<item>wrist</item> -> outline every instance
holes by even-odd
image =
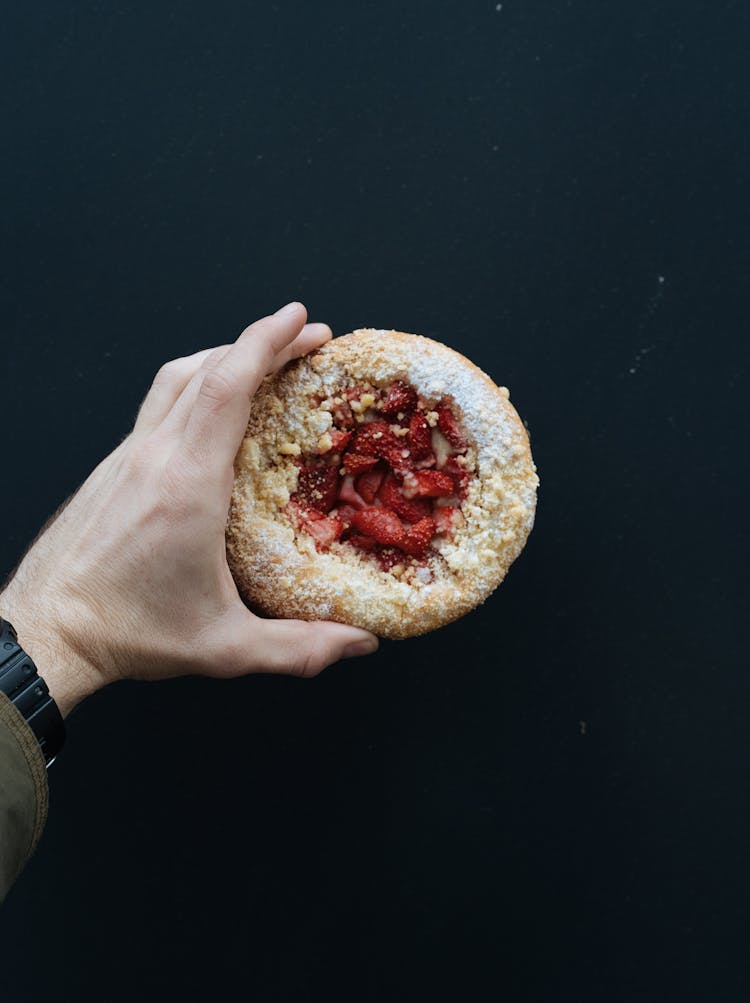
[[[55,607],[35,602],[24,596],[11,583],[0,595],[0,615],[14,625],[18,636],[18,642],[36,664],[37,670],[64,718],[83,700],[105,685],[104,677],[71,639],[75,636],[74,617]]]

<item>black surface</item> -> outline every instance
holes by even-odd
[[[126,432],[154,372],[164,360],[234,337],[250,320],[296,298],[341,333],[359,326],[394,327],[446,340],[507,386],[529,427],[542,482],[536,529],[505,584],[480,611],[427,638],[383,646],[376,658],[334,666],[312,683],[278,678],[118,685],[90,700],[69,721],[68,746],[51,771],[51,814],[41,847],[0,914],[2,1002],[200,999],[273,1001],[384,1000],[636,1001],[748,999],[748,721],[746,457],[749,95],[747,4],[720,0],[434,2],[278,3],[48,3],[5,5],[2,51],[4,241],[2,315],[5,452],[17,471],[3,493],[2,568],[8,571],[45,518]],[[30,944],[43,945],[44,965],[21,965]]]

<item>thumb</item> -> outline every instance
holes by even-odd
[[[252,665],[247,671],[293,674],[302,677],[311,677],[319,674],[322,670],[340,659],[370,654],[377,650],[379,642],[373,634],[361,629],[329,621],[276,620],[253,617],[254,622],[250,626]]]

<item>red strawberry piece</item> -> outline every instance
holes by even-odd
[[[313,508],[326,512],[335,504],[338,492],[338,472],[335,467],[327,466],[305,466],[299,472],[297,490],[294,497]]]
[[[468,491],[468,486],[471,475],[457,461],[455,457],[450,457],[446,462],[444,468],[444,472],[448,474],[453,478],[455,485],[455,489],[460,498],[465,498]]]
[[[350,447],[349,452],[353,452],[366,455],[379,455],[378,451],[381,445],[380,440],[384,437],[392,436],[393,434],[388,423],[383,420],[375,420],[359,426],[355,431]]]
[[[371,553],[375,548],[377,546],[375,541],[370,537],[356,534],[352,534],[347,541],[357,548]]]
[[[356,480],[355,484],[357,492],[368,504],[372,504],[385,475],[385,470],[376,467],[359,475]]]
[[[362,509],[367,507],[367,504],[361,496],[357,492],[354,485],[354,479],[352,475],[348,475],[343,478],[340,486],[339,497],[342,502],[352,506],[356,509]]]
[[[449,475],[437,470],[419,470],[407,475],[404,479],[403,491],[406,498],[423,497],[439,497],[452,495],[455,489],[454,482]]]
[[[378,493],[378,498],[384,507],[391,509],[398,517],[411,524],[416,523],[430,514],[431,507],[430,502],[425,499],[408,499],[404,497],[398,483],[393,475],[389,475],[384,481]]]
[[[430,427],[427,422],[423,412],[417,411],[412,416],[409,427],[409,432],[408,441],[412,456],[416,460],[420,460],[426,458],[433,453],[432,447]]]
[[[399,477],[404,477],[413,469],[414,465],[410,452],[401,441],[396,440],[396,445],[385,454],[385,458],[387,462]]]
[[[389,571],[398,564],[403,564],[405,560],[404,553],[400,550],[391,546],[387,546],[378,549],[376,556],[382,570]]]
[[[413,467],[410,451],[401,440],[395,436],[388,423],[382,420],[376,420],[360,427],[356,432],[345,460],[345,465],[352,452],[382,457],[401,477]]]
[[[446,402],[442,401],[437,406],[436,410],[438,415],[438,427],[448,441],[454,448],[459,450],[466,449],[467,444],[450,407]]]
[[[305,524],[305,528],[314,539],[318,550],[327,550],[331,544],[341,536],[344,530],[344,524],[337,516],[328,516]]]
[[[343,459],[343,466],[347,473],[355,475],[371,469],[378,461],[378,457],[370,455],[362,454],[349,450],[345,455]]]
[[[337,453],[341,453],[347,446],[352,435],[352,431],[342,431],[339,429],[331,428],[328,433],[331,439],[331,451]]]
[[[329,514],[331,517],[335,516],[340,519],[346,529],[351,524],[352,518],[355,513],[358,509],[350,504],[342,504],[331,510]]]
[[[397,437],[391,432],[383,444],[382,449],[382,454],[388,463],[399,477],[403,477],[407,473],[414,468],[414,462],[407,439]]]
[[[422,519],[408,529],[405,540],[402,544],[402,549],[412,556],[417,557],[423,556],[426,551],[435,532],[436,525],[434,520],[428,516]]]
[[[435,532],[439,534],[448,534],[462,527],[465,523],[464,517],[459,508],[451,506],[436,506],[433,513],[434,522],[436,527]]]
[[[353,413],[347,401],[342,401],[342,403],[334,405],[332,413],[335,424],[341,428],[346,429],[350,429],[354,427],[355,421]]]
[[[352,525],[355,530],[364,535],[372,537],[377,543],[399,547],[405,539],[405,531],[401,522],[395,514],[386,508],[373,507],[356,513],[352,520]]]
[[[407,384],[401,381],[395,381],[390,387],[380,409],[383,414],[387,416],[394,416],[401,412],[410,412],[414,410],[417,404],[417,395],[415,390]]]

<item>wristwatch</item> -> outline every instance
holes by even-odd
[[[34,662],[18,643],[15,628],[0,616],[0,691],[4,692],[18,709],[32,729],[41,747],[48,768],[65,742],[65,726],[62,716],[43,679],[39,676]]]

